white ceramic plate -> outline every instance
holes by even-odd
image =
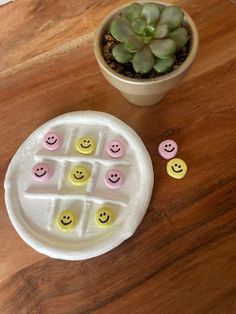
[[[105,113],[89,111],[82,111],[65,114],[49,121],[33,132],[20,147],[10,163],[5,180],[5,198],[8,212],[12,223],[22,239],[36,250],[51,257],[69,260],[81,260],[97,256],[114,248],[132,235],[140,223],[149,205],[154,181],[152,164],[148,153],[143,143],[137,134],[128,126],[117,118]],[[79,165],[84,167],[91,173],[88,182],[82,186],[73,185],[69,178],[74,167]],[[108,188],[104,181],[105,173],[111,169],[115,169],[121,171],[123,178],[123,184],[118,188],[114,189]],[[43,163],[49,166],[54,174],[45,182],[36,181],[32,176],[32,168],[39,163]],[[43,143],[45,135],[49,132],[56,132],[61,139],[62,145],[55,151],[48,150]],[[80,153],[76,148],[76,142],[82,137],[91,137],[95,143],[95,150],[89,154]],[[58,222],[63,220],[67,216],[59,217],[60,213],[65,210],[70,210],[75,214],[76,218],[73,228],[66,232],[60,228]],[[95,217],[98,209],[105,206],[112,211],[114,220],[108,223],[97,224]],[[119,140],[124,146],[124,156],[117,158],[109,155],[107,145],[114,140]],[[39,175],[44,175],[39,168]]]

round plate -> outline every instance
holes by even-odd
[[[146,211],[150,201],[154,180],[151,159],[143,143],[137,134],[128,126],[117,118],[105,113],[89,111],[82,111],[65,114],[49,121],[33,132],[20,147],[13,158],[9,166],[4,183],[6,205],[12,223],[22,239],[39,252],[54,258],[69,260],[81,260],[97,256],[114,248],[132,235],[141,221]]]

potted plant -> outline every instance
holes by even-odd
[[[96,34],[94,42],[94,48],[96,59],[103,74],[110,84],[117,88],[128,101],[136,105],[143,106],[147,106],[155,104],[163,98],[167,93],[171,89],[185,76],[191,65],[196,55],[198,47],[198,34],[196,26],[190,16],[180,8],[157,1],[149,2],[143,1],[129,4],[119,8],[114,11],[103,20]]]

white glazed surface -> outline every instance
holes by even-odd
[[[11,2],[16,1],[14,0],[0,0],[0,5],[3,5],[8,3]]]
[[[140,223],[148,207],[152,192],[154,178],[152,165],[150,157],[143,143],[137,134],[128,126],[117,118],[105,113],[90,111],[80,111],[62,115],[47,122],[32,133],[20,147],[13,158],[8,168],[4,184],[5,190],[5,199],[8,213],[12,223],[22,239],[39,252],[54,258],[69,260],[82,260],[100,255],[114,248],[132,235]],[[91,177],[86,187],[77,187],[72,185],[68,179],[69,170],[78,164],[83,164],[91,170]],[[55,219],[60,212],[67,209],[76,211],[79,221],[75,229],[70,232],[62,232],[55,223]],[[45,162],[53,166],[54,174],[49,182],[37,182],[32,179],[31,172],[33,165],[39,162]],[[105,228],[100,228],[96,225],[94,217],[96,210],[105,205],[109,206],[114,211],[116,218],[112,226]],[[104,174],[111,168],[120,169],[124,175],[124,184],[119,190],[111,190],[104,185]],[[91,136],[97,141],[97,150],[93,155],[82,155],[75,150],[75,140],[83,136]],[[51,131],[56,131],[63,139],[63,143],[59,150],[52,152],[45,149],[42,142],[44,135]],[[118,139],[125,143],[126,154],[121,159],[115,159],[106,154],[106,144],[113,139]]]

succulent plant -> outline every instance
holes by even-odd
[[[165,73],[171,70],[175,60],[175,53],[184,48],[190,37],[189,33],[183,25],[183,20],[184,14],[182,10],[175,6],[165,6],[155,3],[147,3],[143,4],[137,3],[134,3],[124,8],[119,15],[115,17],[110,26],[110,34],[115,38],[118,43],[112,48],[112,54],[115,60],[120,63],[124,63],[131,62],[136,73],[146,74],[153,69],[159,73]]]

